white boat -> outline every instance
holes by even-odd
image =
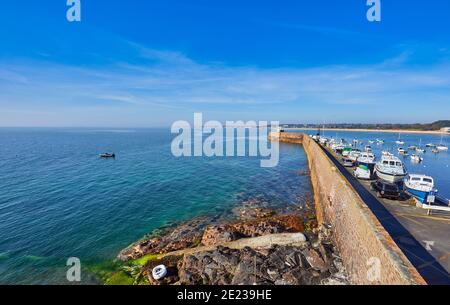
[[[420,139],[420,141],[419,146],[415,148],[415,150],[417,153],[421,153],[421,154],[425,153],[425,149],[422,148],[422,139]]]
[[[374,144],[376,142],[373,140],[369,140],[369,144]]]
[[[398,153],[405,156],[408,155],[408,151],[406,151],[406,150],[402,148],[398,148]]]
[[[347,158],[353,161],[356,162],[356,161],[361,154],[361,151],[359,150],[352,150],[347,157],[349,157]]]
[[[436,147],[437,146],[431,143],[430,143],[425,145],[427,146],[425,147],[432,148]]]
[[[324,137],[320,137],[319,139],[319,143],[323,145],[325,145],[329,140],[329,139]]]
[[[413,151],[417,149],[417,146],[412,145],[408,147],[408,150],[412,150]]]
[[[441,136],[441,140],[439,145],[435,146],[437,147],[435,148],[441,152],[444,151],[448,151],[448,146],[444,145],[443,142],[443,133]]]
[[[434,178],[425,175],[413,174],[409,174],[405,180],[405,187],[407,192],[415,198],[422,203],[427,203],[428,197],[431,193],[435,193],[438,191],[434,187]]]
[[[370,152],[362,152],[358,158],[357,157],[357,162],[360,163],[374,163],[376,158],[374,154]]]
[[[378,145],[381,145],[385,143],[385,141],[383,140],[377,139],[376,141]]]
[[[399,135],[398,139],[395,143],[398,145],[404,145],[405,143],[405,142],[401,140],[401,133],[399,133]]]
[[[354,165],[354,161],[348,158],[345,158],[341,161],[343,161],[343,166],[346,167],[353,167]]]
[[[423,161],[423,158],[415,154],[411,155],[411,160],[416,163],[419,163]]]
[[[420,148],[416,148],[416,152],[421,153],[425,153],[426,152],[425,149]]]
[[[362,153],[360,157],[357,160],[357,166],[354,172],[354,176],[359,179],[371,180],[374,177],[375,173],[375,156],[373,156],[373,154],[366,153]]]
[[[370,145],[366,145],[365,147],[365,151],[368,152],[370,152],[371,154],[372,150],[372,147]]]
[[[381,179],[391,183],[395,183],[400,181],[404,179],[407,174],[407,171],[402,161],[398,157],[392,156],[384,155],[378,163],[376,163],[375,170],[377,176]]]

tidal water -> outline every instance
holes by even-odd
[[[351,144],[354,138],[363,142],[357,146],[362,151],[367,144],[371,146],[378,160],[381,158],[381,152],[384,150],[388,151],[399,157],[404,163],[409,173],[420,174],[425,174],[433,177],[440,196],[446,198],[450,198],[450,152],[442,152],[438,154],[432,153],[432,149],[424,146],[429,143],[436,145],[442,143],[448,146],[450,143],[450,135],[444,135],[413,134],[413,133],[404,134],[380,132],[363,132],[341,131],[326,131],[320,133],[324,136],[330,138],[344,139]],[[410,145],[418,146],[420,145],[427,150],[422,156],[424,160],[420,163],[416,163],[411,160],[410,156],[401,157],[398,153],[399,146],[407,150]],[[370,144],[369,141],[377,139],[386,140],[384,145]],[[305,130],[298,130],[308,134],[317,134],[317,131]],[[401,140],[406,143],[403,145],[397,145],[395,142],[399,139],[399,135]],[[417,153],[409,150],[409,155]]]
[[[70,257],[80,257],[82,265],[113,259],[120,250],[153,230],[169,224],[204,215],[221,215],[243,200],[257,198],[267,201],[274,206],[286,206],[299,203],[299,199],[311,194],[309,177],[298,173],[307,168],[307,160],[301,145],[280,144],[280,164],[274,168],[260,168],[260,158],[250,157],[234,157],[212,158],[201,157],[177,158],[171,155],[170,144],[174,136],[167,129],[127,129],[123,130],[89,129],[0,129],[0,284],[66,284],[66,260]],[[117,159],[99,159],[98,154],[105,152],[116,152]],[[82,273],[82,282],[89,283],[95,281],[92,274]],[[430,158],[444,161],[433,161],[448,164],[448,156],[443,155]],[[439,175],[439,183],[450,183]],[[437,165],[430,167],[438,171]]]

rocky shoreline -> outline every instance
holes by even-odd
[[[121,278],[127,276],[133,279],[127,283],[140,284],[163,285],[314,285],[322,284],[327,285],[349,284],[343,264],[332,241],[332,229],[325,225],[318,227],[312,203],[281,209],[268,208],[258,200],[250,200],[241,203],[233,209],[234,219],[212,223],[208,217],[201,217],[179,224],[147,237],[121,251],[117,257],[120,267]],[[300,237],[301,243],[283,244],[265,243],[265,238],[270,241],[272,236],[284,235]],[[152,278],[152,269],[159,265],[165,265],[169,273],[159,281]],[[258,238],[258,246],[231,247],[231,244],[241,241],[251,241]],[[116,284],[109,279],[107,283]]]

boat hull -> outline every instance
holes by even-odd
[[[422,191],[414,189],[411,188],[406,186],[406,191],[412,196],[422,203],[426,203],[429,195],[430,195],[430,192],[426,191]]]
[[[381,179],[390,183],[396,183],[402,181],[406,176],[406,174],[402,175],[397,175],[386,173],[383,172],[377,169],[376,172],[377,177]]]

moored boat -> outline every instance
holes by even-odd
[[[104,154],[100,154],[99,157],[102,158],[114,158],[117,156],[113,153],[102,153]]]
[[[419,163],[423,161],[423,158],[415,154],[411,155],[411,160],[416,163]]]

